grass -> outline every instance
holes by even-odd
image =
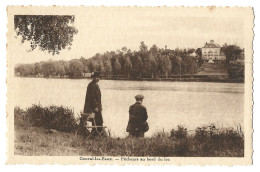
[[[32,111],[27,109],[25,111],[19,108],[15,108],[15,154],[19,155],[60,156],[150,156],[173,157],[244,157],[244,136],[241,129],[225,128],[218,129],[212,124],[208,126],[198,127],[192,135],[186,128],[180,126],[169,133],[161,132],[155,133],[152,137],[138,138],[133,138],[129,137],[123,138],[101,137],[91,139],[87,139],[82,135],[75,134],[75,129],[71,129],[71,132],[59,130],[55,132],[47,132],[51,129],[50,125],[43,125],[39,126],[29,120],[28,119],[27,114],[31,114],[28,116],[36,116],[37,114],[31,115]],[[35,109],[47,109],[42,107],[33,108]],[[52,126],[60,126],[60,124]],[[75,122],[73,119],[73,125]],[[77,122],[75,125],[79,125]]]
[[[199,75],[228,75],[227,68],[226,69],[225,64],[219,63],[203,63],[202,66],[203,70],[197,73]]]

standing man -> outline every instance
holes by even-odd
[[[102,109],[101,96],[101,92],[98,83],[100,79],[100,73],[98,72],[93,72],[95,73],[90,76],[94,79],[88,84],[86,95],[84,109],[84,113],[90,113],[94,112],[95,113],[95,117],[94,118],[97,126],[104,126],[103,125]],[[92,132],[93,136],[97,136],[96,130],[92,129]],[[99,127],[97,130],[99,133],[102,132],[103,128],[101,127]],[[92,127],[94,124],[94,122],[92,122]]]
[[[147,122],[146,122],[148,118],[146,109],[142,104],[144,97],[143,95],[135,95],[136,103],[130,106],[129,111],[129,120],[128,125],[126,131],[129,132],[130,137],[131,136],[138,137],[144,137],[144,133],[148,131],[149,127]]]

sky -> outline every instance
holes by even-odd
[[[94,11],[88,10],[79,12],[75,12],[75,21],[74,25],[78,30],[78,34],[74,36],[73,44],[70,50],[65,49],[61,51],[59,55],[53,55],[50,53],[41,51],[38,49],[30,52],[29,41],[21,45],[20,38],[14,38],[15,34],[13,30],[13,42],[12,46],[15,46],[16,51],[15,56],[17,63],[32,63],[40,61],[45,61],[50,59],[57,60],[68,60],[83,57],[90,58],[97,53],[102,53],[106,51],[115,51],[125,46],[132,50],[138,50],[142,40],[150,48],[154,43],[160,48],[164,48],[166,44],[168,49],[183,48],[201,48],[205,42],[212,40],[221,45],[225,43],[238,45],[243,47],[243,32],[244,22],[238,17],[225,17],[207,16],[199,17],[190,15],[189,17],[184,17],[183,15],[177,16],[171,11],[167,10],[162,12],[161,10],[155,11],[138,10],[134,13],[128,10],[108,10],[99,9]]]

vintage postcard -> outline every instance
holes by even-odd
[[[252,165],[252,74],[253,52],[252,48],[254,19],[252,7],[102,7],[8,6],[7,11],[8,16],[7,51],[7,62],[8,66],[7,77],[8,100],[7,104],[8,140],[7,164],[124,164],[163,165],[167,164],[178,165]]]

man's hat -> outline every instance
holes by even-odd
[[[140,94],[139,94],[135,96],[135,99],[138,100],[143,100],[144,98],[144,96]]]
[[[93,78],[100,77],[100,73],[98,72],[93,72],[91,76],[91,78]]]

